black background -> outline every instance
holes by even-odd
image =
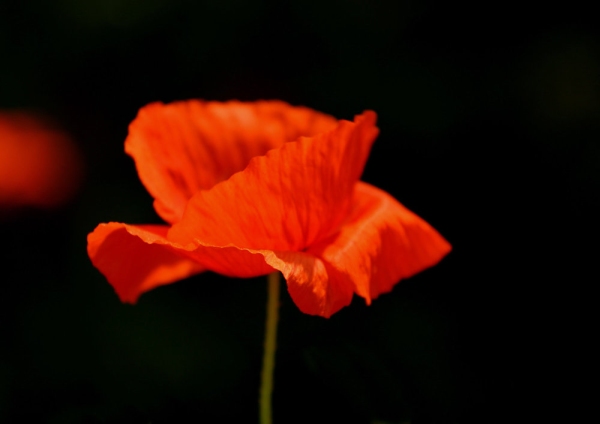
[[[103,277],[93,268],[86,254],[86,236],[99,222],[160,223],[123,147],[128,125],[140,107],[150,102],[197,98],[216,100],[280,99],[348,119],[368,108],[377,111],[380,131],[362,179],[384,189],[429,222],[452,243],[454,251],[437,266],[403,282],[367,308],[359,298],[329,320],[301,315],[285,292],[282,302],[275,380],[274,417],[277,423],[401,423],[528,422],[574,415],[585,402],[568,376],[588,372],[580,365],[590,336],[585,326],[592,314],[585,300],[587,287],[598,282],[583,271],[594,261],[600,154],[600,40],[596,15],[572,3],[558,6],[483,2],[439,5],[429,1],[274,1],[58,0],[0,3],[0,109],[32,109],[51,115],[77,142],[86,158],[87,174],[78,196],[58,212],[27,210],[0,216],[1,263],[0,332],[0,422],[20,422],[26,418],[53,423],[97,423],[256,422],[266,288],[264,279],[235,280],[208,273],[145,294],[136,306],[122,305]]]

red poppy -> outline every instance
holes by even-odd
[[[359,180],[372,144],[378,134],[375,112],[369,111],[355,117],[353,122],[342,120],[302,107],[294,107],[279,101],[240,102],[234,101],[223,103],[192,100],[165,105],[156,103],[143,107],[130,126],[124,149],[135,161],[139,176],[154,199],[155,210],[170,225],[131,225],[120,223],[100,224],[88,237],[88,252],[93,264],[106,276],[123,302],[135,303],[141,293],[206,270],[234,277],[253,277],[279,270],[285,277],[290,295],[302,312],[328,317],[350,303],[355,292],[369,303],[381,293],[389,292],[397,282],[435,264],[450,251],[450,245],[433,228],[386,193]]]
[[[73,195],[79,185],[82,168],[82,161],[78,150],[66,134],[52,127],[40,117],[24,112],[0,112],[0,208],[11,209],[27,206],[51,208],[61,205]]]

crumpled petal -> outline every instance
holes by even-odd
[[[123,302],[135,303],[141,294],[159,286],[171,283],[209,269],[223,275],[245,278],[268,274],[277,270],[281,271],[286,279],[291,297],[302,312],[313,315],[329,316],[350,303],[353,295],[353,287],[333,269],[326,269],[328,265],[314,256],[300,252],[276,252],[269,250],[252,250],[233,247],[218,247],[207,245],[193,245],[185,246],[168,241],[165,236],[168,227],[156,225],[136,226],[113,222],[99,225],[88,237],[88,253],[93,263],[107,279]]]
[[[219,182],[244,169],[252,157],[263,155],[269,150],[301,136],[311,136],[330,130],[336,126],[337,120],[331,116],[303,107],[294,107],[282,101],[263,101],[248,103],[233,101],[221,103],[196,100],[190,100],[167,104],[153,103],[141,108],[136,118],[129,126],[129,133],[125,143],[125,150],[135,161],[140,179],[155,200],[154,205],[156,211],[166,222],[175,223],[181,219],[187,202],[198,190],[210,188]]]
[[[265,255],[265,261],[282,273],[286,280],[289,294],[296,305],[302,312],[311,315],[317,315],[329,318],[333,313],[350,304],[353,296],[353,287],[350,281],[321,259],[311,254],[300,252],[273,252]]]
[[[179,246],[170,243],[165,238],[168,227],[157,225],[140,225],[136,226],[113,222],[98,225],[94,231],[88,235],[88,254],[96,268],[100,270],[116,291],[122,302],[135,303],[140,294],[158,286],[171,283],[203,271],[204,267],[198,263],[185,257],[181,254]]]
[[[365,183],[357,182],[350,214],[338,232],[308,248],[305,252],[242,248],[234,246],[214,246],[207,244],[191,243],[186,246],[166,239],[168,226],[135,226],[117,223],[101,224],[88,237],[88,252],[92,261],[114,287],[122,301],[135,303],[140,294],[160,285],[167,284],[208,269],[221,274],[236,277],[253,277],[267,274],[276,270],[281,271],[286,280],[289,292],[294,302],[303,313],[328,317],[350,303],[355,292],[366,299],[367,303],[382,293],[388,292],[400,279],[409,277],[436,263],[450,251],[451,247],[433,228],[386,193]]]
[[[134,225],[112,222],[98,225],[94,231],[88,235],[88,254],[95,267],[100,270],[114,288],[122,302],[135,303],[141,294],[161,285],[169,284],[209,269],[222,275],[245,278],[265,275],[275,270],[265,262],[265,255],[272,255],[271,251],[254,251],[232,247],[218,247],[207,245],[194,245],[182,246],[165,238],[169,226],[157,225]]]
[[[357,183],[351,211],[347,220],[337,234],[323,240],[308,249],[307,253],[317,256],[340,274],[368,304],[380,294],[391,291],[393,287],[400,279],[407,278],[439,262],[451,249],[450,244],[434,229],[425,221],[407,209],[386,192],[363,182]]]
[[[209,190],[197,192],[189,201],[182,220],[174,225],[168,233],[168,239],[183,245],[233,246],[244,249],[280,251],[301,251],[315,242],[337,231],[349,208],[355,184],[361,175],[372,144],[378,133],[375,112],[368,111],[356,117],[354,122],[343,121],[332,131],[323,133],[311,138],[302,138],[298,141],[287,143],[278,149],[269,151],[266,155],[253,158],[245,170]]]

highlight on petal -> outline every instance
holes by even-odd
[[[46,121],[38,116],[23,112],[0,112],[0,208],[17,208],[25,206],[32,206],[42,208],[54,208],[63,204],[71,198],[79,187],[83,171],[83,160],[76,146],[66,134],[54,128]]]
[[[197,192],[189,201],[182,220],[174,225],[168,233],[169,240],[185,245],[233,246],[244,249],[282,251],[301,251],[317,241],[337,231],[348,211],[355,185],[361,174],[372,144],[378,133],[375,123],[376,117],[375,112],[367,112],[355,118],[355,122],[341,121],[335,129],[310,138],[301,138],[296,142],[290,142],[262,156],[253,158],[244,171],[240,172],[209,190]]]
[[[244,169],[252,157],[263,155],[269,150],[302,136],[311,136],[330,130],[336,126],[337,120],[331,116],[303,107],[295,107],[280,101],[238,102],[210,102],[198,100],[190,100],[167,104],[153,103],[141,108],[136,118],[129,126],[129,134],[125,143],[125,150],[135,161],[140,179],[155,200],[154,206],[158,214],[169,223],[178,222],[182,217],[187,201],[199,190],[209,189],[217,183]]]
[[[205,270],[201,265],[187,258],[181,254],[179,246],[169,243],[165,238],[168,227],[157,225],[136,226],[113,222],[106,224],[100,224],[93,232],[88,235],[88,254],[95,267],[99,269],[116,291],[122,302],[135,303],[139,295],[158,286],[174,282]]]
[[[380,294],[391,291],[393,287],[400,279],[407,278],[439,262],[451,249],[450,244],[434,229],[425,221],[407,209],[391,196],[384,191],[360,181],[356,186],[351,213],[339,232],[309,248],[306,253],[317,256],[334,269],[353,286],[356,293],[364,298],[368,304]]]

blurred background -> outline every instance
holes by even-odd
[[[86,255],[86,236],[99,222],[160,223],[130,158],[122,151],[128,125],[145,103],[196,98],[216,100],[280,99],[348,119],[368,108],[378,112],[380,133],[362,179],[385,190],[430,223],[453,244],[454,251],[437,266],[401,283],[367,307],[360,298],[328,320],[302,315],[285,292],[282,303],[275,377],[274,420],[280,423],[404,423],[525,422],[579,409],[566,403],[574,389],[565,383],[579,361],[579,336],[591,310],[584,307],[585,287],[594,281],[582,269],[598,257],[584,244],[596,235],[600,176],[600,35],[596,16],[575,5],[538,8],[520,3],[449,3],[443,7],[431,1],[303,1],[69,0],[14,2],[0,0],[0,111],[24,110],[44,115],[69,136],[79,154],[78,190],[57,208],[7,207],[0,211],[1,268],[0,327],[0,422],[102,423],[256,422],[266,291],[265,279],[237,280],[206,273],[143,295],[136,306],[123,305]]]

